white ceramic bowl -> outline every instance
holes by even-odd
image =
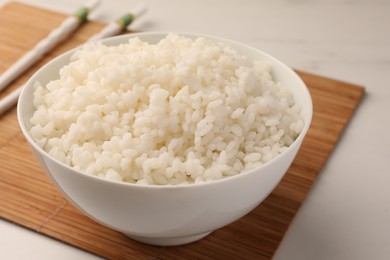
[[[30,125],[29,121],[33,112],[33,83],[38,80],[44,85],[57,78],[59,69],[68,62],[74,50],[68,52],[54,59],[35,73],[25,86],[18,101],[18,120],[23,133],[46,173],[71,202],[93,219],[109,227],[119,231],[136,240],[150,244],[159,245],[176,245],[188,243],[202,238],[214,230],[229,224],[245,215],[259,205],[275,187],[279,182],[292,162],[308,130],[312,115],[312,103],[310,94],[304,83],[294,71],[276,59],[261,51],[237,42],[208,36],[200,35],[208,38],[227,43],[252,59],[262,58],[271,61],[274,78],[279,81],[290,89],[297,103],[301,104],[305,124],[301,133],[292,145],[283,153],[262,166],[238,175],[207,183],[173,186],[161,186],[153,185],[149,186],[126,183],[114,182],[81,173],[58,161],[49,155],[35,143],[29,133]],[[165,37],[168,33],[154,32],[120,36],[103,40],[104,44],[111,45],[127,42],[129,38],[137,36],[142,40],[155,43],[160,39]],[[180,34],[192,37],[200,36],[193,34]]]

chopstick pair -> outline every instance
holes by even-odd
[[[28,52],[20,59],[2,74],[0,76],[0,91],[4,88],[32,65],[40,59],[43,55],[47,53],[74,31],[78,27],[87,20],[89,13],[98,5],[99,1],[97,0],[89,0],[84,6],[79,9],[71,16],[66,19],[44,39],[37,43],[33,49]],[[112,22],[105,27],[98,33],[89,38],[86,42],[92,42],[111,36],[117,35],[124,31],[135,19],[145,13],[146,9],[146,5],[139,5],[134,8],[132,12],[125,14],[115,21]],[[0,116],[6,111],[15,105],[23,87],[22,85],[1,100],[0,101]]]

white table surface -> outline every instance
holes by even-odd
[[[166,0],[146,0],[149,9],[146,15],[133,24],[133,29],[144,31],[162,31],[197,32],[216,35],[244,42],[266,51],[294,68],[321,75],[365,86],[367,93],[327,163],[321,172],[306,200],[298,213],[274,258],[278,260],[291,259],[354,259],[390,259],[390,171],[388,166],[390,159],[390,2],[386,0],[235,0],[194,1]],[[95,259],[97,257],[5,221],[0,220],[0,259]],[[92,19],[108,22],[138,3],[134,0],[104,0],[93,14]],[[24,2],[71,14],[81,3],[77,0],[30,0]],[[6,4],[7,0],[0,0],[0,5]]]

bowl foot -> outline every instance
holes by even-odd
[[[137,241],[147,244],[159,246],[174,246],[186,244],[193,242],[194,242],[203,238],[210,234],[213,231],[191,236],[179,237],[168,238],[160,237],[161,238],[149,237],[137,236],[129,234],[124,233],[126,236]]]

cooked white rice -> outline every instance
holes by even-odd
[[[134,37],[128,43],[110,47],[99,44],[86,45],[72,56],[70,63],[61,69],[59,78],[43,86],[38,81],[35,85],[34,102],[36,110],[31,119],[32,126],[30,132],[36,143],[55,158],[80,171],[112,180],[146,184],[176,184],[206,182],[238,174],[266,163],[289,147],[303,128],[304,122],[300,115],[300,109],[285,86],[273,81],[270,66],[262,60],[251,63],[234,49],[224,44],[203,38],[192,39],[171,33],[157,44],[150,44]]]

